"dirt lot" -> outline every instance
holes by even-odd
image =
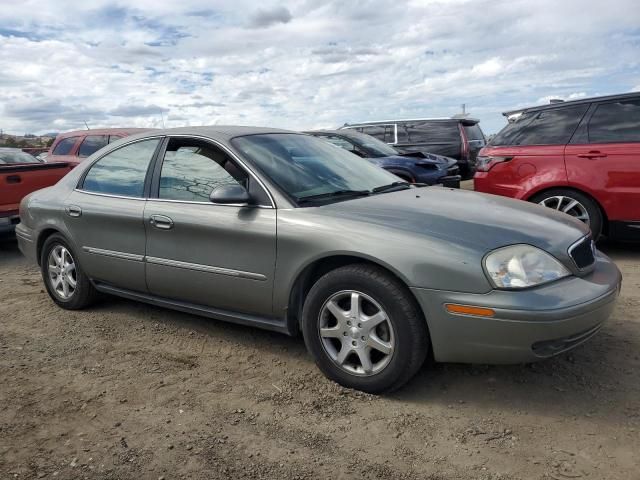
[[[410,384],[392,396],[377,397],[343,389],[325,379],[315,368],[300,339],[217,322],[110,297],[89,311],[67,312],[55,307],[43,290],[38,270],[21,257],[14,242],[0,242],[0,478],[174,479],[247,478],[308,479],[314,478],[451,479],[640,479],[640,249],[636,246],[602,245],[625,273],[624,289],[613,317],[599,335],[572,353],[535,365],[500,367],[427,364]]]

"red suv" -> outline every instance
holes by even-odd
[[[511,121],[480,153],[477,160],[474,182],[477,191],[506,196],[538,203],[576,217],[589,225],[596,239],[602,232],[611,238],[627,240],[640,240],[640,92],[557,103],[504,113]]]
[[[62,161],[76,164],[108,144],[127,136],[146,131],[150,129],[138,128],[105,128],[107,129],[84,130],[72,131],[60,134],[56,138],[49,151],[49,155],[45,158],[47,162],[53,162]]]

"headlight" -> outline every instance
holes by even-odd
[[[529,245],[514,245],[495,250],[485,257],[484,264],[485,270],[491,279],[495,287],[499,288],[514,289],[525,288],[553,281],[570,275],[569,271],[554,257],[540,249]]]

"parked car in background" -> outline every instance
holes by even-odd
[[[341,129],[352,129],[373,136],[378,139],[393,146],[402,153],[425,152],[446,156],[457,160],[461,175],[463,179],[471,178],[475,170],[475,161],[477,154],[486,144],[485,138],[479,124],[479,120],[470,118],[422,118],[424,119],[375,121],[344,125]]]
[[[36,190],[54,184],[70,170],[69,164],[65,162],[48,164],[41,161],[35,157],[17,148],[0,148],[0,234],[11,233],[19,221],[19,204],[23,197]]]
[[[459,189],[425,188],[398,181],[396,176],[327,142],[308,135],[267,128],[218,126],[161,130],[137,135],[107,147],[82,163],[56,185],[31,194],[20,203],[23,221],[15,228],[20,250],[41,268],[44,284],[52,300],[63,309],[80,309],[89,305],[99,291],[209,317],[296,335],[301,329],[308,349],[325,375],[345,386],[375,393],[398,389],[418,371],[430,350],[438,362],[520,363],[547,358],[577,346],[596,334],[613,309],[622,278],[614,263],[595,249],[587,227],[577,220],[537,205]]]
[[[323,139],[360,157],[369,159],[373,163],[387,170],[410,183],[425,183],[429,185],[440,184],[447,187],[459,188],[460,184],[459,170],[455,160],[438,155],[419,152],[414,152],[407,154],[402,154],[389,145],[371,136],[352,130],[320,130],[304,132]]]
[[[21,164],[40,163],[44,163],[40,159],[26,152],[19,148],[0,147],[0,165],[12,165]]]
[[[475,183],[475,190],[534,202],[572,215],[588,225],[596,238],[603,234],[616,239],[640,240],[640,93],[625,94],[576,100],[529,108],[514,112],[504,112],[512,119],[479,155]]]
[[[58,135],[48,151],[47,162],[64,161],[77,164],[84,159],[110,143],[135,133],[140,133],[149,130],[141,128],[108,128],[104,129],[79,130],[62,133]]]

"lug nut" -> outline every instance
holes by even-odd
[[[364,342],[365,338],[364,335],[363,337],[362,335],[361,340],[363,340]]]
[[[347,321],[347,325],[351,326],[351,321]]]
[[[352,345],[355,346],[357,345],[357,342],[356,341],[352,341]]]

